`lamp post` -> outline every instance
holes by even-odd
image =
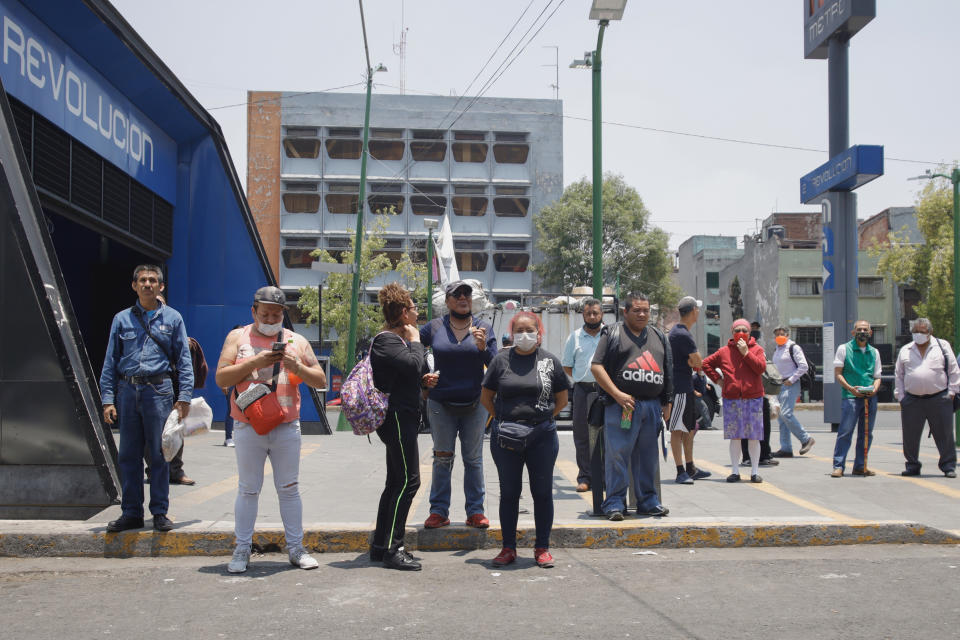
[[[433,279],[432,275],[433,257],[433,244],[432,237],[433,231],[439,227],[439,220],[430,218],[425,218],[423,222],[424,226],[428,231],[428,238],[426,255],[427,261],[427,320],[429,323],[432,319]]]
[[[603,286],[602,267],[602,161],[601,76],[601,53],[604,31],[611,20],[621,20],[627,0],[593,0],[589,18],[600,22],[596,50],[584,53],[584,59],[572,61],[569,68],[592,68],[592,136],[593,170],[592,200],[593,216],[593,296],[602,301]]]
[[[926,174],[910,179],[924,179],[943,178],[951,181],[953,188],[953,279],[954,301],[954,340],[953,347],[955,352],[960,346],[960,168],[955,167],[949,175],[938,173],[933,173],[928,169]],[[960,444],[960,413],[956,413],[955,418],[955,443]]]

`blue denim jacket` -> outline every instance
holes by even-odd
[[[127,376],[152,376],[170,371],[170,362],[164,352],[147,334],[139,321],[134,315],[130,307],[116,314],[112,322],[100,383],[103,404],[114,404],[118,379]],[[158,308],[151,318],[147,319],[147,313],[138,301],[135,306],[143,315],[143,319],[156,339],[160,340],[177,362],[179,385],[178,401],[190,402],[192,396],[194,381],[192,364],[186,330],[181,315],[171,307],[158,302]]]

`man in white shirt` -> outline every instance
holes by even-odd
[[[940,455],[939,467],[946,477],[955,479],[957,459],[953,427],[953,398],[960,390],[960,367],[949,343],[932,336],[932,324],[928,318],[919,318],[911,322],[910,328],[913,341],[903,346],[898,355],[895,367],[895,397],[901,405],[901,418],[903,449],[907,467],[900,475],[907,476],[920,476],[921,463],[918,458],[924,422],[928,423]]]
[[[778,395],[780,407],[779,423],[780,439],[780,450],[772,454],[775,458],[793,458],[791,433],[801,441],[800,455],[806,454],[815,443],[814,439],[807,433],[794,414],[794,407],[801,390],[800,380],[805,375],[809,368],[802,348],[789,338],[789,327],[779,326],[773,330],[777,347],[772,359],[784,382]]]

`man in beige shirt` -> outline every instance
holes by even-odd
[[[955,479],[957,459],[953,428],[953,398],[960,389],[960,367],[949,343],[932,336],[932,324],[928,318],[919,318],[911,322],[912,341],[901,348],[895,364],[895,396],[901,405],[901,415],[903,450],[907,468],[902,472],[903,476],[920,476],[919,449],[924,423],[928,422],[940,455],[939,467],[946,477]]]

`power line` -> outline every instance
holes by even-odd
[[[292,93],[280,96],[283,98],[287,98],[326,92],[335,91],[341,89],[349,88],[366,84],[363,82],[350,84],[317,91],[308,91]],[[264,98],[266,99],[245,102],[214,107],[207,107],[206,110],[210,111],[245,106],[274,102],[274,98]]]

